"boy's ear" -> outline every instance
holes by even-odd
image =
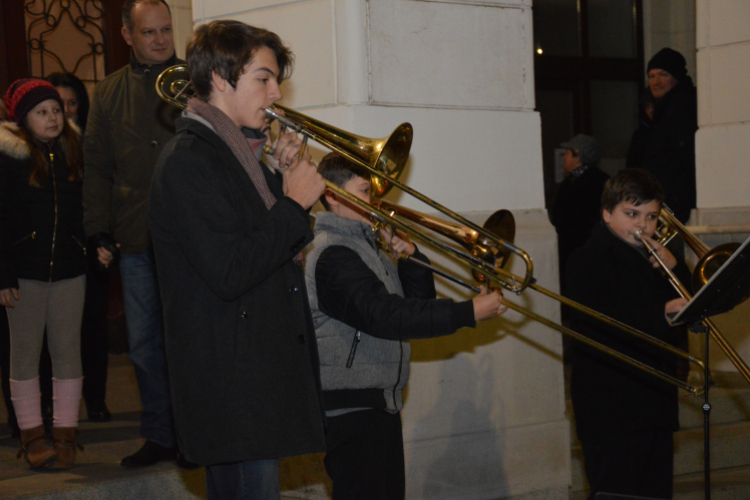
[[[212,82],[214,89],[220,92],[224,92],[230,84],[223,78],[214,71],[212,73]]]
[[[332,207],[334,206],[338,206],[340,203],[338,199],[333,191],[327,188],[324,193],[324,195],[328,204]]]
[[[603,209],[602,213],[602,217],[605,222],[605,223],[609,224],[611,220],[612,215],[611,212],[606,209]]]

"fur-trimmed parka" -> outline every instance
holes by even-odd
[[[69,180],[70,174],[66,167],[64,154],[56,141],[52,141],[47,145],[54,157],[53,166],[47,180],[40,188],[32,187],[29,182],[32,169],[32,160],[29,146],[19,134],[18,124],[3,121],[0,125],[0,289],[17,288],[19,278],[51,282],[80,276],[86,272],[85,237],[82,220],[82,183]]]

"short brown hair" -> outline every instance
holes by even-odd
[[[132,15],[132,11],[137,4],[158,4],[160,3],[165,5],[171,17],[171,9],[165,0],[127,0],[123,3],[122,12],[122,25],[130,32],[132,32],[134,25],[134,21]]]
[[[212,87],[212,73],[215,72],[235,88],[237,83],[245,68],[251,61],[258,49],[265,46],[274,52],[279,69],[277,80],[280,83],[291,75],[293,61],[293,54],[275,33],[237,21],[229,20],[217,20],[197,28],[187,48],[187,61],[193,85],[199,98],[209,100]]]
[[[326,180],[341,188],[350,180],[356,177],[361,177],[366,179],[370,179],[370,173],[364,168],[354,163],[337,153],[333,152],[326,155],[321,161],[318,166],[318,170],[322,177]],[[324,194],[321,198],[321,202],[328,211],[330,208]]]
[[[632,203],[637,206],[653,201],[657,201],[661,207],[664,201],[664,193],[660,184],[656,178],[649,172],[641,169],[625,168],[620,171],[607,181],[605,185],[602,197],[602,209],[612,212],[617,205],[626,201]]]

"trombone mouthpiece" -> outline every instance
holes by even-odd
[[[643,234],[641,230],[637,230],[634,234],[635,238],[639,241],[643,241],[642,238],[642,234]]]

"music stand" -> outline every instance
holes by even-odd
[[[672,318],[672,323],[683,323],[692,324],[722,313],[728,312],[750,295],[750,238],[748,238],[693,297],[683,309]]]
[[[704,333],[705,343],[705,388],[703,409],[704,419],[704,473],[705,495],[706,500],[710,500],[710,454],[709,421],[711,406],[709,400],[710,372],[708,367],[709,351],[709,329],[701,323],[708,318],[729,311],[750,295],[750,238],[748,238],[695,295],[684,308],[671,318],[670,323],[687,323],[692,331]]]

